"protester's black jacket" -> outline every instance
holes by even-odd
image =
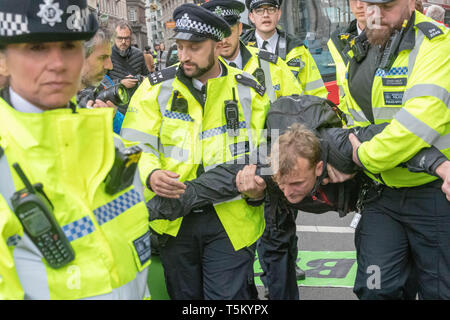
[[[269,199],[271,210],[276,210],[280,206],[287,207],[313,213],[322,213],[330,211],[338,211],[341,217],[355,208],[361,182],[360,177],[342,183],[322,185],[321,181],[326,177],[326,167],[329,163],[342,172],[353,173],[359,170],[352,160],[353,149],[348,137],[350,133],[354,133],[360,141],[367,141],[384,129],[387,124],[374,125],[349,129],[337,128],[341,123],[339,119],[330,107],[332,103],[321,98],[310,96],[299,96],[297,97],[284,97],[279,99],[273,104],[269,112],[266,123],[268,128],[280,127],[281,132],[295,122],[305,124],[321,138],[322,159],[325,165],[322,176],[318,178],[316,187],[309,196],[299,203],[293,205],[287,201],[279,188],[272,180],[270,175],[264,177],[267,184],[266,195]],[[239,195],[235,181],[236,174],[246,165],[243,164],[224,164],[204,173],[194,180],[185,182],[187,187],[185,193],[178,199],[169,199],[156,196],[147,203],[150,215],[150,220],[159,219],[174,220],[190,213],[192,209],[232,199]],[[425,172],[434,175],[437,167],[447,159],[438,149],[433,147],[424,149],[406,163],[402,165],[407,167],[410,171]],[[258,167],[267,166],[265,159],[258,159]],[[298,108],[299,113],[294,112],[299,103],[303,103],[305,108]],[[280,112],[284,107],[290,112]],[[248,156],[245,163],[249,163]]]

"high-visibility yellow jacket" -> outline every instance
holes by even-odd
[[[147,285],[147,272],[150,261],[150,234],[148,222],[148,212],[143,201],[143,189],[137,172],[133,185],[115,195],[105,193],[105,179],[113,164],[115,157],[115,145],[122,147],[120,136],[113,138],[111,109],[78,109],[76,114],[70,109],[60,109],[38,113],[22,113],[11,107],[4,99],[0,99],[0,145],[4,152],[0,162],[0,299],[140,299],[149,297]],[[19,220],[12,210],[11,197],[13,193],[24,188],[24,184],[12,166],[17,161],[32,184],[42,183],[46,194],[54,206],[54,217],[69,241],[75,253],[75,260],[58,269],[52,269],[28,236]]]
[[[311,54],[302,41],[299,40],[281,30],[277,29],[279,35],[279,39],[277,45],[277,49],[275,53],[286,62],[288,66],[301,85],[303,90],[303,94],[308,95],[315,95],[326,99],[329,93],[324,84],[318,68]],[[248,46],[255,47],[257,46],[256,41],[255,30],[251,29],[241,37],[242,41]]]
[[[345,51],[345,42],[341,38],[341,36],[344,37],[350,34],[354,36],[358,36],[357,25],[356,26],[357,20],[355,19],[344,29],[338,29],[333,32],[327,44],[328,47],[336,67],[336,79],[337,85],[339,89],[339,109],[346,113],[348,113],[345,101],[345,94],[344,90],[343,85],[345,81],[347,65],[349,59]],[[354,123],[350,117],[350,123],[346,123],[349,127]]]
[[[299,83],[294,77],[286,63],[279,57],[266,51],[263,51],[253,47],[246,47],[241,41],[240,47],[243,63],[243,71],[244,71],[256,77],[255,71],[259,69],[264,72],[264,80],[258,82],[266,88],[266,92],[271,102],[282,96],[297,95],[302,95],[302,89]]]
[[[142,182],[147,182],[150,173],[157,169],[168,170],[180,174],[179,182],[195,179],[200,165],[207,171],[218,165],[240,157],[256,148],[262,139],[261,135],[269,105],[269,100],[262,87],[254,80],[252,76],[221,62],[223,73],[220,77],[208,80],[206,87],[206,102],[202,93],[193,88],[191,79],[186,77],[177,65],[161,71],[142,83],[129,104],[134,112],[128,112],[123,123],[121,134],[127,140],[138,142],[145,151],[139,163]],[[251,207],[240,197],[214,205],[217,214],[235,249],[238,250],[254,243],[261,235],[264,229],[263,206]],[[227,123],[225,115],[225,103],[234,100],[238,103],[239,135],[231,138],[227,132]],[[151,221],[150,226],[158,233],[176,236],[182,221],[182,217],[174,221],[164,220]],[[145,194],[147,200],[155,195],[146,187]],[[185,107],[180,110],[180,105]]]
[[[380,182],[393,187],[410,187],[429,183],[437,178],[423,173],[413,173],[404,168],[396,168],[397,165],[409,159],[421,149],[433,145],[448,157],[450,156],[450,30],[416,11],[406,27],[399,47],[399,51],[389,70],[374,69],[373,83],[363,83],[355,79],[355,75],[368,61],[371,49],[364,60],[358,65],[355,60],[351,60],[348,66],[348,75],[344,84],[348,116],[353,118],[355,125],[365,126],[371,123],[390,123],[383,132],[375,136],[371,141],[363,143],[358,150],[359,159],[370,176]],[[363,99],[363,90],[371,90],[371,96],[368,100],[371,105],[370,109],[357,101]]]

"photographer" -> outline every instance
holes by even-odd
[[[114,67],[106,73],[115,83],[122,83],[127,89],[129,98],[133,95],[140,83],[139,76],[149,76],[149,71],[144,56],[141,50],[131,46],[132,29],[124,20],[117,25],[115,30],[114,41],[114,45],[112,49],[111,59]],[[123,106],[119,106],[119,110],[124,114],[127,112],[128,105]]]
[[[82,77],[80,90],[77,95],[77,104],[82,107],[93,108],[112,107],[115,111],[113,123],[113,129],[115,133],[119,134],[124,117],[124,115],[117,110],[117,106],[110,100],[104,101],[95,98],[95,93],[99,91],[104,90],[114,85],[114,84],[109,77],[105,76],[107,71],[112,69],[111,52],[111,46],[112,36],[108,30],[100,28],[91,40],[84,42],[85,56],[85,61],[82,70]]]

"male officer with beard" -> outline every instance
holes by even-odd
[[[175,36],[180,64],[155,73],[138,88],[130,103],[135,111],[126,115],[121,134],[125,139],[138,142],[145,152],[139,163],[141,178],[147,185],[145,192],[147,200],[155,195],[176,199],[185,192],[186,185],[182,182],[191,180],[223,163],[234,160],[254,150],[261,140],[260,136],[270,103],[263,87],[250,75],[227,65],[218,59],[222,38],[230,36],[230,28],[226,21],[203,8],[192,4],[183,4],[174,11],[173,17],[176,22]],[[159,236],[161,259],[163,264],[168,292],[172,299],[226,299],[249,299],[248,282],[255,255],[255,243],[264,231],[264,212],[262,205],[251,206],[252,200],[240,197],[193,209],[192,214],[174,221],[158,220],[149,223]]]
[[[404,286],[412,266],[417,270],[419,298],[428,299],[450,299],[450,214],[450,198],[444,194],[450,187],[450,179],[445,179],[443,184],[427,173],[413,173],[395,166],[411,157],[424,147],[434,146],[448,157],[450,153],[450,111],[449,107],[450,73],[450,30],[415,10],[415,0],[363,0],[368,3],[367,28],[363,33],[349,42],[351,59],[347,68],[348,76],[344,84],[347,107],[346,112],[356,125],[365,126],[375,123],[389,123],[382,132],[369,141],[360,144],[354,136],[351,140],[354,148],[354,161],[361,166],[373,181],[373,191],[368,196],[379,196],[362,208],[362,216],[355,234],[358,267],[354,291],[360,299],[400,299],[403,295]],[[445,170],[445,166],[440,166],[438,170]]]

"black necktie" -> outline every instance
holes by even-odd
[[[230,66],[234,68],[238,68],[237,67],[236,63],[232,62],[230,62],[229,65]]]
[[[268,41],[263,41],[263,43],[261,47],[262,48],[260,49],[267,50]]]

